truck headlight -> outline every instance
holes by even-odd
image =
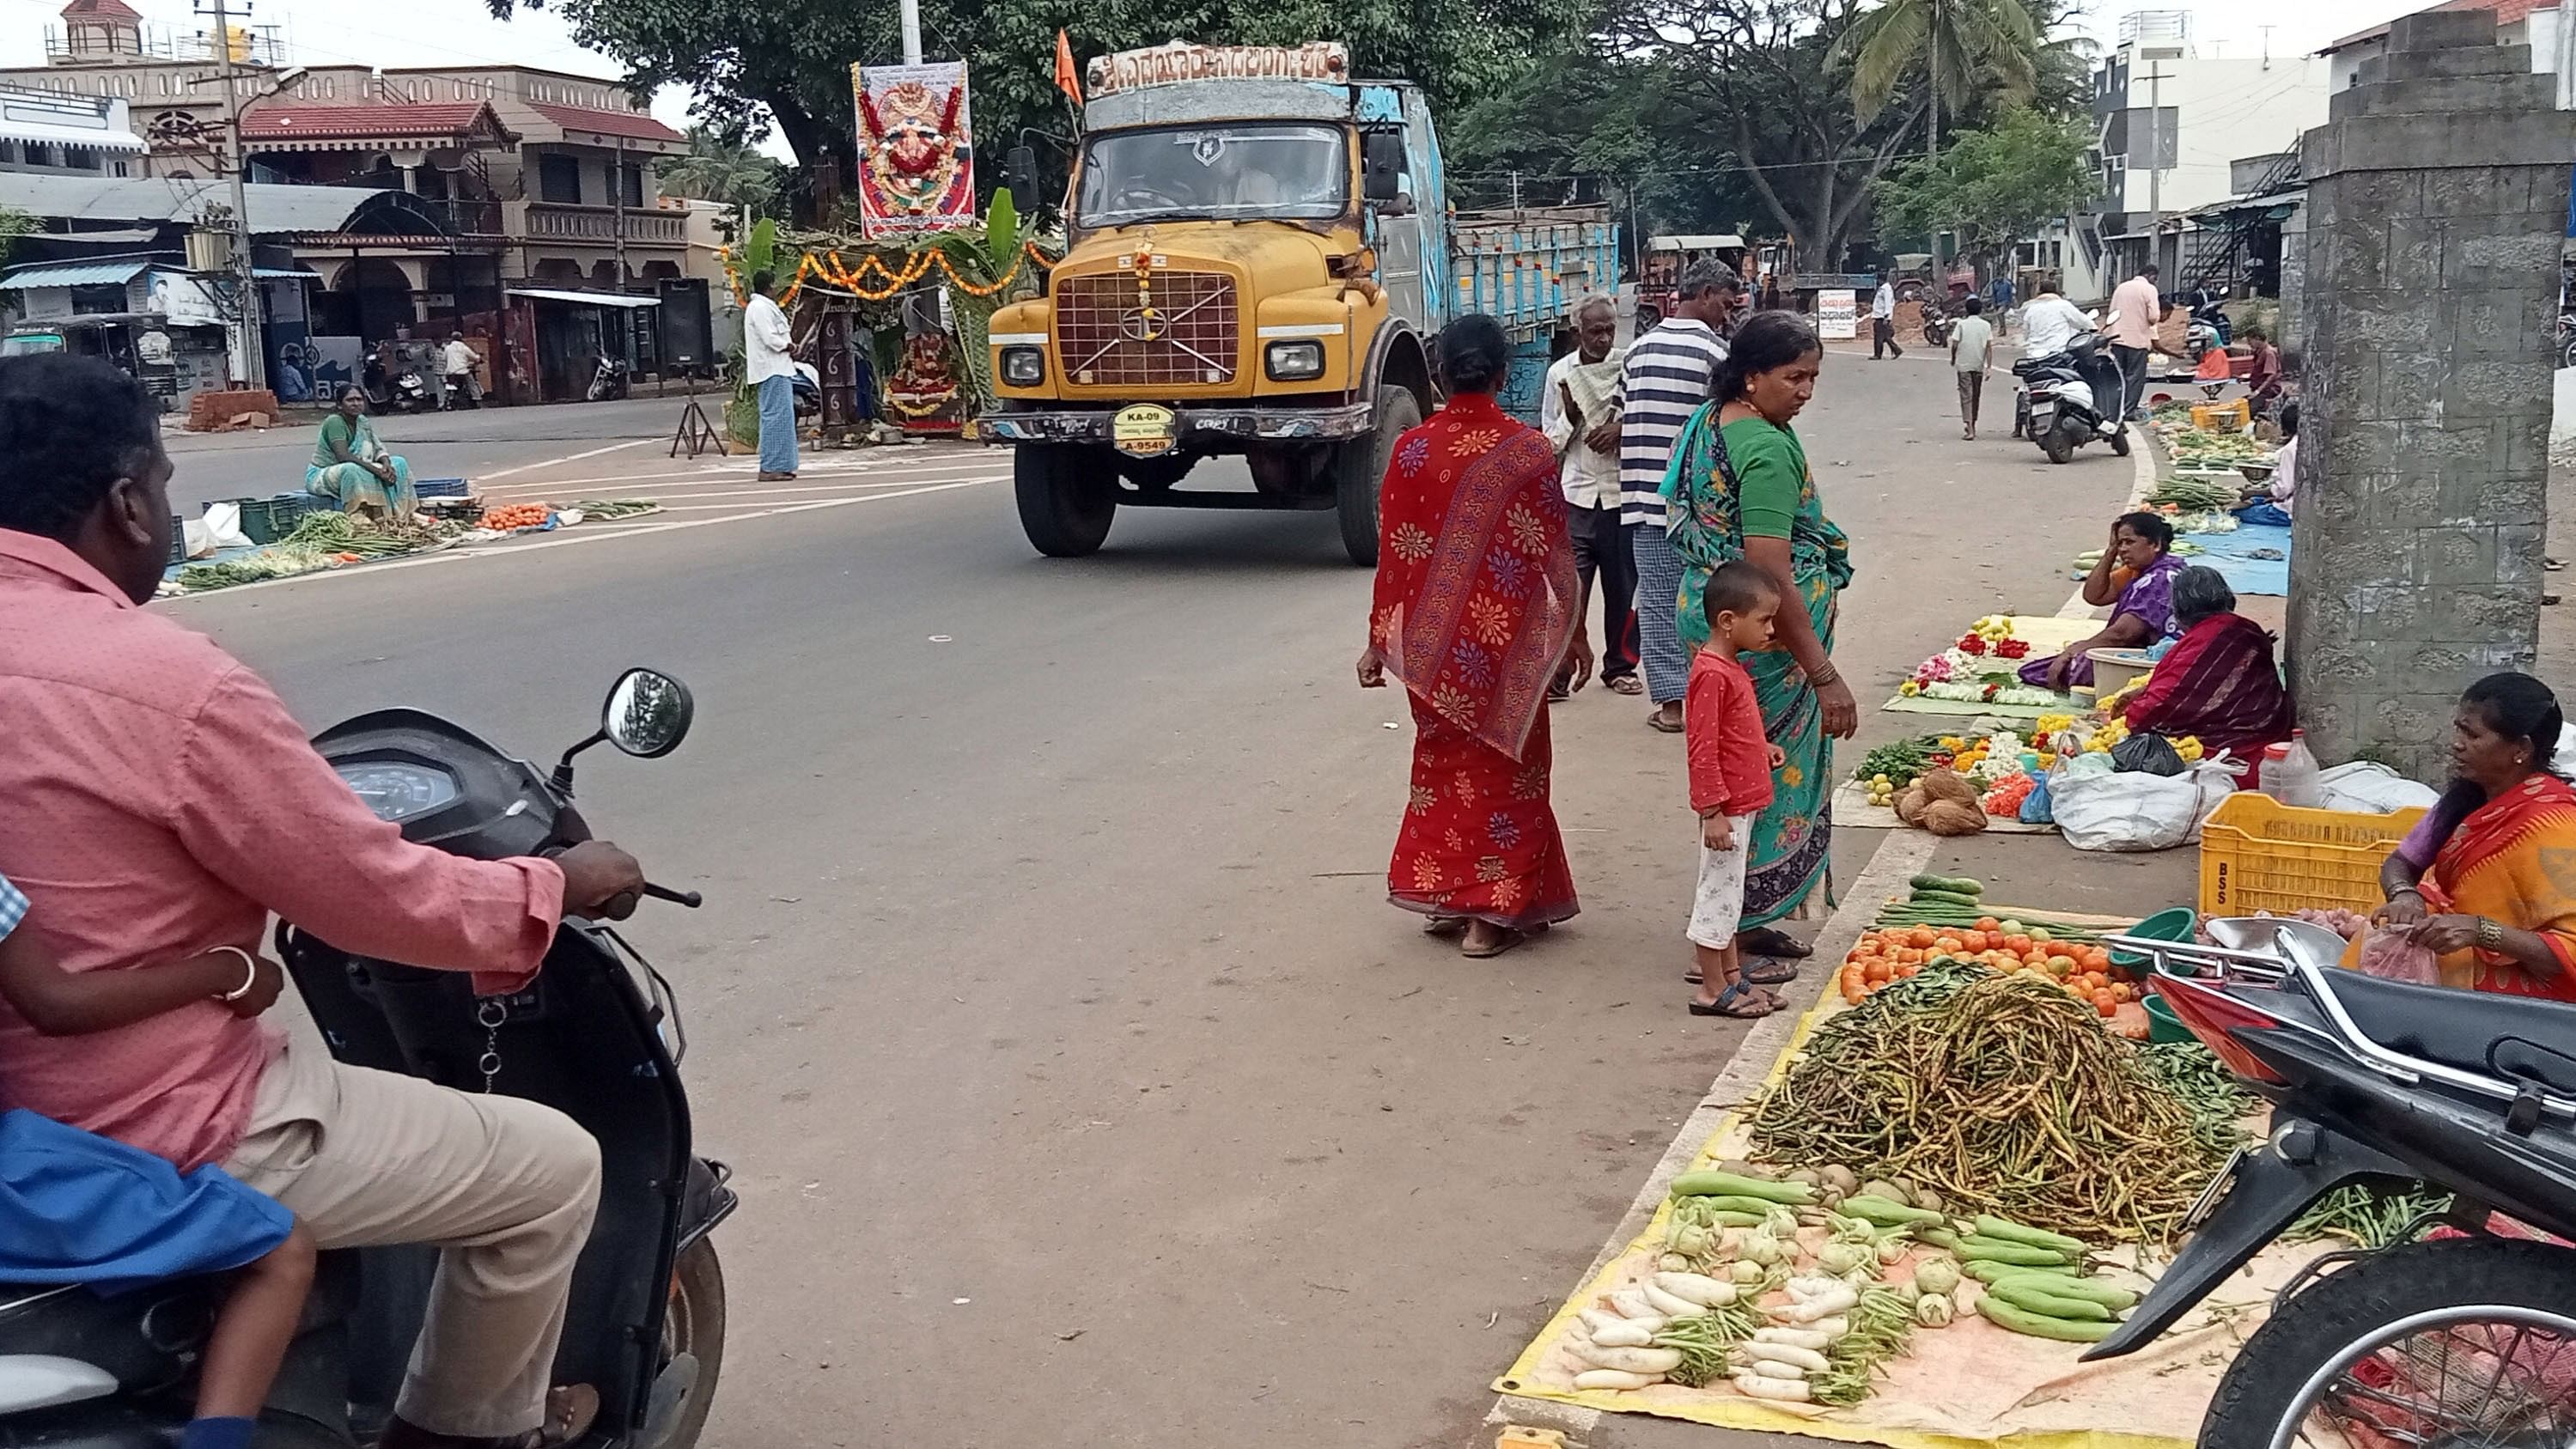
[[[1285,341],[1271,343],[1266,350],[1266,371],[1271,380],[1282,381],[1310,380],[1323,376],[1325,361],[1322,343],[1314,341]]]
[[[1031,387],[1042,384],[1045,378],[1045,361],[1043,349],[1033,347],[1010,347],[1003,350],[1001,357],[1001,374],[1004,381],[1012,386]]]

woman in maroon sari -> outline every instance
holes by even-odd
[[[2253,768],[2240,782],[2246,788],[2257,787],[2264,746],[2291,738],[2292,711],[2276,665],[2271,634],[2234,610],[2237,601],[2225,579],[2213,568],[2192,565],[2175,572],[2171,593],[2175,623],[2183,635],[2156,665],[2147,685],[2126,707],[2125,718],[2131,730],[2197,737],[2212,755],[2222,749]]]
[[[1462,953],[1479,958],[1498,955],[1579,909],[1549,797],[1551,756],[1544,698],[1572,644],[1572,689],[1588,681],[1594,660],[1578,629],[1578,584],[1555,456],[1544,435],[1504,414],[1491,395],[1510,367],[1511,345],[1492,318],[1471,315],[1444,328],[1439,347],[1449,401],[1429,422],[1401,436],[1381,488],[1379,560],[1368,646],[1357,664],[1362,687],[1382,687],[1390,675],[1404,685],[1417,728],[1409,800],[1389,871],[1389,896],[1395,904],[1428,916],[1432,932],[1463,931]]]

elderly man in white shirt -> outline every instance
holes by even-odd
[[[1556,360],[1546,373],[1541,402],[1541,426],[1561,460],[1560,484],[1568,506],[1569,529],[1584,593],[1576,612],[1578,630],[1584,628],[1596,575],[1599,581],[1604,637],[1598,653],[1603,684],[1623,695],[1641,694],[1636,631],[1636,575],[1633,554],[1622,523],[1620,476],[1621,415],[1616,404],[1625,352],[1616,345],[1616,304],[1605,294],[1584,299],[1576,310],[1577,349]],[[1550,698],[1565,698],[1566,682],[1561,676]]]
[[[1897,296],[1892,280],[1883,273],[1871,305],[1873,361],[1891,354],[1900,359],[1903,355],[1903,349],[1896,340],[1894,326]]]
[[[783,481],[796,477],[798,462],[793,386],[795,371],[790,353],[792,330],[783,309],[769,295],[775,282],[771,273],[764,271],[753,275],[744,314],[745,377],[757,396],[759,420],[759,481]]]

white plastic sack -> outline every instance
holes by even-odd
[[[206,505],[201,521],[205,536],[205,548],[202,552],[195,547],[198,541],[196,533],[192,530],[189,536],[191,558],[226,548],[248,548],[254,543],[240,528],[240,506],[236,503],[213,503]]]
[[[2056,824],[2070,845],[2083,850],[2126,852],[2170,849],[2198,840],[2202,824],[2236,788],[2231,767],[2223,760],[2209,759],[2190,765],[2182,775],[2168,777],[2136,772],[2078,775],[2052,780],[2051,793]]]
[[[2576,724],[2564,724],[2550,765],[2553,772],[2565,778],[2576,769]]]
[[[2418,782],[2404,778],[2386,766],[2366,761],[2358,761],[2321,771],[2318,780],[2323,808],[2341,811],[2384,814],[2411,808],[2429,808],[2439,801],[2439,792]]]

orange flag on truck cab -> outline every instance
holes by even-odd
[[[1061,27],[1058,34],[1055,61],[1055,83],[1076,107],[1082,106],[1083,101],[1077,70],[1066,33]]]

